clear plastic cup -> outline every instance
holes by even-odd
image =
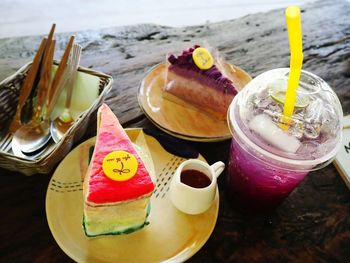
[[[294,113],[290,120],[288,129],[282,129],[286,124],[283,112],[284,93],[287,85],[289,68],[280,68],[265,72],[254,79],[234,98],[228,111],[228,121],[232,136],[228,166],[228,184],[230,196],[234,205],[246,212],[265,212],[279,205],[299,184],[309,172],[323,168],[333,160],[341,144],[343,111],[338,97],[325,81],[311,73],[302,70]]]

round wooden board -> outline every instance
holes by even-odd
[[[142,229],[128,235],[106,236],[90,239],[85,236],[82,225],[83,203],[82,180],[88,165],[89,148],[95,144],[95,138],[89,139],[70,152],[57,168],[49,184],[46,199],[46,214],[49,227],[56,241],[63,251],[73,259],[78,262],[182,262],[194,255],[205,243],[210,236],[214,228],[218,214],[219,202],[219,195],[217,190],[216,198],[211,207],[205,213],[193,216],[182,213],[173,206],[168,196],[169,184],[175,170],[184,159],[166,152],[158,142],[152,137],[145,135],[145,142],[154,161],[156,189],[151,199],[151,211],[149,219],[150,224]],[[142,149],[145,145],[138,145],[136,139],[142,129],[128,129],[127,133],[131,140]],[[202,156],[198,158],[204,160]]]
[[[231,135],[226,120],[221,121],[211,117],[204,113],[190,106],[186,107],[163,98],[163,88],[165,83],[166,65],[163,63],[155,66],[148,72],[141,83],[138,93],[138,100],[141,108],[149,119],[158,127],[164,131],[176,137],[188,140],[208,142],[225,140],[231,138]],[[231,71],[235,71],[235,78],[242,89],[251,79],[249,75],[241,69],[232,65],[226,64],[226,65]]]

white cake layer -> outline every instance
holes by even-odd
[[[84,220],[85,230],[88,236],[92,236],[122,232],[133,227],[142,226],[146,220],[147,212],[147,207],[149,203],[149,197],[144,198],[115,205],[103,206],[90,206],[87,204],[85,204],[84,208]]]

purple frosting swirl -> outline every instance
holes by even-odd
[[[237,94],[237,91],[233,85],[232,81],[222,74],[215,64],[210,68],[206,70],[203,70],[197,67],[192,58],[192,54],[195,49],[201,46],[197,45],[193,46],[195,47],[184,50],[181,55],[177,56],[173,54],[169,55],[168,58],[169,63],[173,66],[178,67],[182,69],[193,71],[206,77],[214,81],[217,87],[216,88],[223,91],[224,93]]]

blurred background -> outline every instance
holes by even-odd
[[[311,0],[297,0],[293,1],[285,0],[218,0],[214,1],[202,0],[178,0],[174,1],[150,0],[46,0],[0,0],[0,38],[29,35],[46,34],[52,23],[55,22],[57,26],[56,32],[66,32],[90,29],[95,29],[143,23],[154,23],[169,26],[178,26],[195,25],[210,22],[215,22],[232,19],[244,16],[251,13],[263,12],[278,8],[284,8],[291,4],[301,5],[313,1]]]

